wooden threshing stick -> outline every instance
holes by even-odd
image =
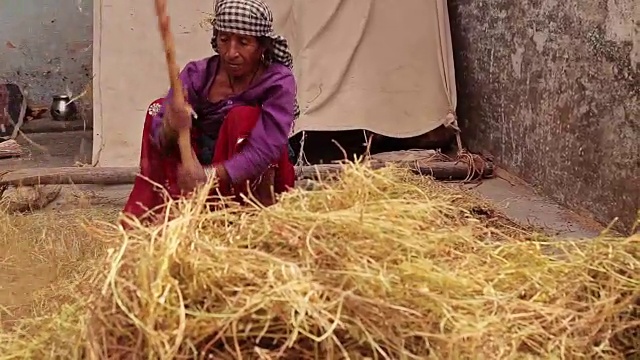
[[[179,69],[175,57],[175,46],[174,39],[170,30],[170,22],[167,9],[167,0],[155,0],[155,4],[158,21],[158,25],[161,35],[165,52],[169,78],[171,87],[173,91],[172,101],[171,106],[187,108],[188,106],[185,100],[184,90],[181,82],[179,78]],[[182,165],[189,169],[194,169],[197,164],[196,159],[191,146],[190,133],[190,128],[179,130],[177,143],[180,151]]]

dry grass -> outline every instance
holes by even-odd
[[[0,214],[0,304],[0,322],[6,326],[12,319],[23,317],[36,317],[48,313],[70,299],[67,292],[60,287],[73,287],[91,267],[87,268],[88,260],[97,259],[105,253],[101,242],[93,242],[82,225],[98,220],[115,220],[117,216],[117,209],[103,208],[66,211],[44,212],[27,215],[14,215]],[[42,299],[34,302],[34,297]]]
[[[128,233],[114,226],[95,225],[90,234],[111,250],[102,259],[88,263],[96,268],[90,277],[83,276],[81,297],[36,320],[23,320],[0,335],[0,359],[19,358],[43,359],[114,358],[316,359],[369,358],[404,359],[529,359],[623,358],[640,348],[640,238],[600,238],[589,241],[560,241],[529,233],[496,219],[487,205],[473,197],[393,169],[373,171],[354,165],[334,184],[312,192],[297,191],[286,195],[279,204],[267,209],[231,209],[215,212],[203,210],[201,198],[175,205],[181,214],[155,228],[140,227]]]

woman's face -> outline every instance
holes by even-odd
[[[235,77],[242,77],[253,73],[257,68],[260,62],[264,50],[256,37],[225,32],[219,32],[216,39],[218,52],[222,60],[222,65],[228,74]]]

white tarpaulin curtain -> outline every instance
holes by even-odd
[[[443,124],[448,113],[456,110],[456,93],[448,14],[445,0],[266,0],[274,12],[276,30],[289,39],[293,54],[298,84],[298,98],[302,112],[293,132],[316,130],[326,131],[362,129],[393,137],[409,137],[425,133]],[[133,166],[138,162],[142,126],[146,106],[167,90],[166,70],[152,2],[148,0],[96,0],[94,52],[94,68],[97,75],[94,82],[94,163],[103,166]],[[183,66],[188,59],[199,59],[210,53],[208,32],[200,26],[207,13],[212,13],[213,0],[175,1],[169,1],[179,60]]]
[[[300,103],[302,114],[293,131],[316,130],[341,130],[364,129],[392,137],[409,137],[430,131],[442,124],[447,113],[456,107],[456,93],[448,14],[445,0],[267,0],[274,13],[277,30],[288,38],[294,55]]]

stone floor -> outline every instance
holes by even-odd
[[[485,180],[479,186],[474,188],[473,191],[494,203],[504,214],[521,223],[535,226],[560,237],[575,238],[590,238],[596,236],[602,231],[603,227],[594,221],[579,215],[536,193],[533,188],[506,173],[500,172],[501,177]]]

